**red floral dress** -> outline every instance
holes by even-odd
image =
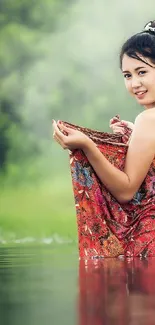
[[[79,254],[81,258],[100,257],[114,257],[119,255],[132,256],[155,256],[155,159],[153,162],[146,177],[139,190],[131,201],[121,205],[112,195],[100,181],[82,150],[74,150],[70,152],[70,163],[77,219],[79,246]],[[65,125],[83,132],[93,140],[98,148],[110,162],[120,170],[124,169],[125,158],[128,147],[126,143],[128,138],[126,133],[125,137],[120,135],[105,133],[73,125],[65,122]]]

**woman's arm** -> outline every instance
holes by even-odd
[[[136,193],[143,181],[146,176],[154,157],[155,151],[155,112],[149,111],[142,112],[138,117],[135,122],[135,126],[133,131],[127,153],[124,171],[120,171],[109,162],[103,155],[92,141],[88,142],[87,146],[83,148],[83,150],[93,168],[101,181],[119,202],[124,203],[132,199],[135,193]]]

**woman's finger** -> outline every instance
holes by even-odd
[[[112,130],[117,129],[124,129],[124,127],[119,125],[114,125],[110,127],[112,128],[110,129],[114,129]]]
[[[66,145],[62,142],[64,141],[61,141],[59,137],[55,134],[56,135],[53,135],[54,140],[58,143],[60,144],[63,149],[67,149]]]
[[[121,125],[125,127],[128,127],[129,126],[129,122],[125,121],[126,120],[121,120]]]
[[[55,120],[53,120],[52,123],[55,134],[63,141],[64,137],[63,133],[60,131]]]
[[[114,133],[119,133],[124,134],[124,128],[120,127],[113,127],[112,129]]]
[[[133,129],[134,128],[134,124],[133,123],[128,121],[122,120],[123,125],[127,126],[128,128]]]
[[[58,142],[61,146],[62,144],[62,143],[60,139],[58,138],[60,137],[56,137],[58,136],[54,133],[53,132],[53,137],[56,142]]]
[[[112,128],[116,126],[122,126],[121,123],[122,122],[117,122],[113,124],[110,124],[111,129]]]
[[[57,125],[61,131],[63,131],[67,133],[67,134],[71,134],[75,131],[73,129],[66,126],[60,121],[59,122],[58,120]]]
[[[117,115],[115,116],[111,119],[110,120],[110,124],[116,124],[114,123],[120,122],[120,117],[121,116]]]

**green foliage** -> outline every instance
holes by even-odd
[[[114,33],[113,24],[105,31],[109,19],[109,15],[113,15],[117,7],[115,3],[112,9],[100,0],[97,4],[92,3],[87,6],[87,1],[72,2],[71,0],[32,0],[14,0],[2,0],[0,4],[0,85],[0,133],[1,137],[0,146],[1,153],[0,166],[7,171],[6,177],[17,177],[18,183],[24,169],[24,176],[32,173],[26,173],[25,168],[32,170],[32,161],[35,167],[39,158],[42,160],[42,156],[46,157],[51,145],[51,119],[60,119],[102,130],[108,131],[108,121],[114,114],[119,113],[125,118],[133,119],[137,115],[135,109],[136,105],[126,96],[117,62],[119,43],[125,33],[122,29],[120,22],[126,14],[123,7],[119,14],[120,19]],[[58,163],[52,159],[52,169],[54,170]],[[52,156],[56,154],[56,149],[52,145]],[[108,15],[101,14],[103,7]],[[141,12],[144,17],[145,11],[141,6]],[[135,7],[135,13],[139,12],[139,8]],[[48,171],[51,175],[51,167]]]
[[[76,219],[72,190],[69,183],[69,179],[65,178],[64,182],[60,179],[51,183],[45,182],[40,186],[25,186],[14,189],[12,187],[8,187],[0,191],[0,241],[2,236],[4,238],[11,236],[15,238],[21,238],[29,236],[34,236],[38,238],[43,238],[52,236],[58,233],[61,237],[65,237],[75,239],[77,235],[76,224]],[[62,205],[63,207],[63,214],[62,211]]]
[[[0,7],[0,188],[6,190],[12,188],[10,196],[6,194],[3,206],[10,204],[9,198],[20,186],[31,184],[38,186],[47,179],[51,179],[51,185],[59,177],[63,180],[69,173],[68,155],[56,144],[52,140],[52,131],[51,122],[53,118],[67,121],[104,131],[108,131],[109,119],[116,114],[120,114],[123,119],[133,120],[140,110],[136,103],[127,96],[119,68],[119,48],[128,36],[140,30],[152,17],[153,0],[149,1],[145,7],[138,1],[131,0],[129,5],[123,1],[110,3],[102,0],[95,1],[83,0],[0,0]],[[16,218],[18,224],[21,215],[29,216],[29,223],[31,213],[26,210],[25,215],[19,204],[19,210],[11,208],[11,226]],[[9,214],[9,210],[3,211],[0,215],[2,223]],[[21,194],[22,199],[18,193],[15,203],[22,202],[25,193]],[[65,208],[54,213],[59,217]],[[58,188],[61,194],[61,186],[65,190],[60,182]],[[66,216],[73,214],[66,209]],[[60,196],[57,190],[57,197],[59,202]],[[37,196],[37,191],[31,197]],[[36,209],[36,216],[40,212]],[[47,213],[49,218],[50,207]]]

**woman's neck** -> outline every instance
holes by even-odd
[[[144,105],[144,108],[147,109],[155,108],[155,102],[152,103],[147,105]]]

